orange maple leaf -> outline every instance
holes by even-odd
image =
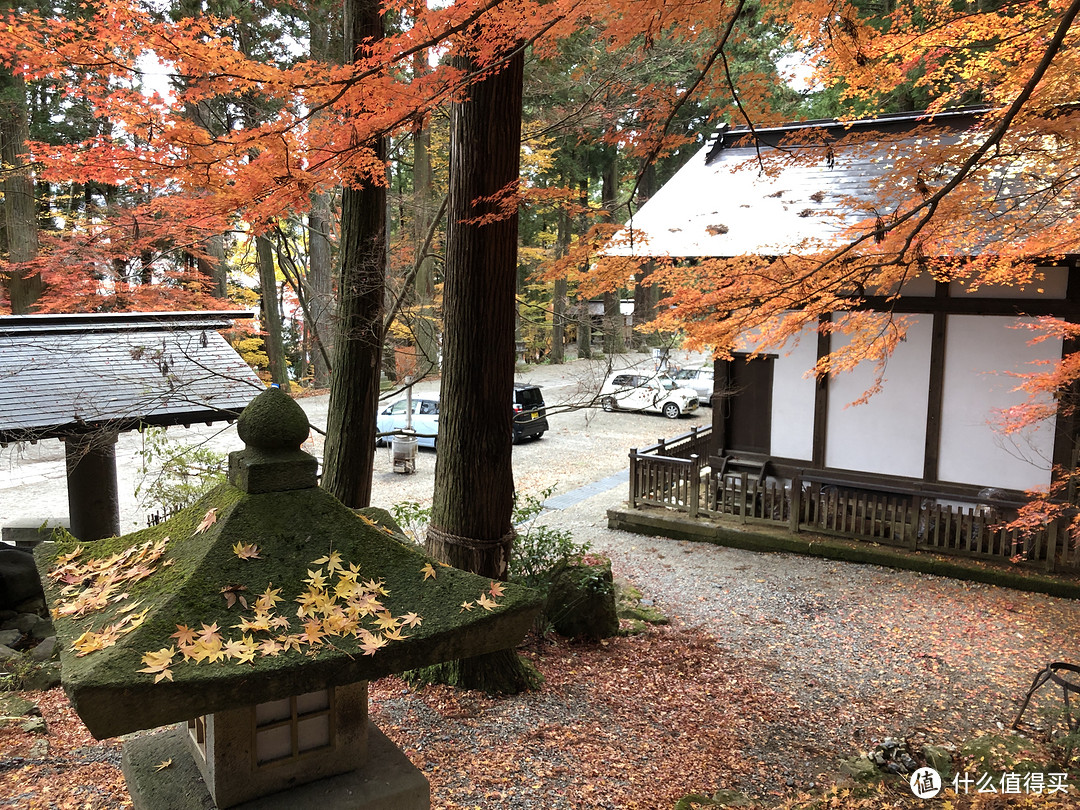
[[[492,597],[496,598],[500,597],[504,595],[504,589],[501,583],[495,581],[491,581],[489,592]]]
[[[194,533],[197,534],[205,531],[217,521],[217,508],[213,507],[208,510],[200,524],[196,529]]]

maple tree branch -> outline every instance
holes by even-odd
[[[448,204],[448,194],[443,196],[443,198],[439,208],[430,225],[422,247],[417,256],[412,267],[406,275],[403,281],[402,290],[385,318],[382,332],[386,333],[399,313],[409,289],[422,266],[423,262],[428,258],[428,250],[434,238],[436,232],[446,212]]]
[[[638,172],[625,204],[628,212],[632,215],[632,203],[647,167],[655,162],[662,148],[662,139],[678,113],[704,81],[718,58],[722,55],[736,23],[745,6],[746,0],[738,0],[738,4],[729,18],[717,44],[694,80],[672,107],[662,124],[653,146],[641,161],[641,168]],[[733,96],[735,91],[732,86]]]

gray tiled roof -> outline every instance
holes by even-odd
[[[953,147],[972,142],[984,109],[967,109],[928,115],[921,112],[848,122],[812,121],[755,130],[737,129],[723,130],[683,166],[636,214],[605,251],[610,255],[697,257],[771,256],[796,254],[837,247],[853,238],[852,226],[872,219],[877,211],[884,218],[908,202],[921,200],[918,175],[922,171],[930,185],[941,184],[933,166],[921,166],[927,145]],[[1018,164],[1016,176],[1001,175],[997,196],[998,206],[1007,207],[1020,195],[1013,185],[1022,184],[1022,164]],[[982,239],[968,244],[968,251],[976,251],[994,237],[996,211],[988,210],[979,224]]]
[[[252,317],[247,312],[182,312],[73,315],[0,316],[0,442],[57,437],[105,427],[128,431],[142,424],[172,425],[233,419],[264,386],[257,376],[216,330],[231,327],[233,319]]]

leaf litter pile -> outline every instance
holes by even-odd
[[[448,810],[552,810],[586,808],[671,808],[684,795],[732,787],[773,805],[836,782],[838,761],[887,736],[925,735],[930,741],[955,744],[974,731],[1009,724],[1034,672],[1051,660],[1076,660],[1076,638],[1080,638],[1080,610],[1075,602],[908,573],[799,560],[788,581],[767,571],[782,556],[763,557],[764,576],[751,577],[739,569],[729,578],[674,590],[663,562],[635,578],[643,590],[665,595],[657,601],[676,618],[673,625],[593,644],[533,638],[524,651],[546,678],[539,692],[499,700],[446,687],[412,689],[396,677],[371,683],[371,717],[431,780],[433,807]],[[23,731],[14,723],[0,729],[0,808],[111,808],[128,806],[119,767],[119,743],[93,741],[57,690],[24,695],[40,705],[50,733],[44,737]],[[832,794],[832,807],[915,806],[876,798],[866,804]],[[813,591],[804,587],[810,565],[824,565]],[[1076,806],[1078,784],[1067,798],[1040,806]],[[696,579],[693,563],[678,572],[684,584]],[[1060,703],[1060,693],[1044,696],[1043,705]]]

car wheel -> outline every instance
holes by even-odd
[[[664,416],[670,419],[675,419],[679,417],[681,412],[679,406],[673,402],[668,402],[663,407],[662,411]]]
[[[541,431],[534,436],[535,440],[540,440],[544,435],[544,431]]]
[[[602,401],[602,406],[605,411],[611,412],[617,409],[617,405],[615,399],[612,397],[605,397]]]

